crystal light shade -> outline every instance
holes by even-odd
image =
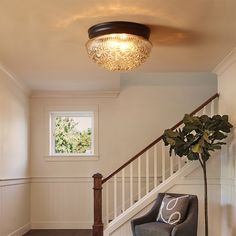
[[[86,44],[87,51],[90,58],[97,64],[108,70],[113,71],[127,71],[137,67],[144,63],[150,53],[152,46],[151,42],[148,40],[150,32],[150,30],[147,26],[136,23],[128,22],[105,22],[107,23],[102,23],[92,26],[88,31],[90,40]]]
[[[125,71],[130,70],[139,66],[145,62],[151,51],[152,45],[149,41],[141,37],[136,35],[126,34],[121,33],[119,34],[111,34],[97,37],[89,40],[86,45],[88,54],[93,61],[97,64],[103,67],[108,70],[115,71]]]

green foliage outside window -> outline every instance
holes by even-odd
[[[55,122],[55,153],[64,153],[73,154],[80,153],[78,154],[86,153],[91,150],[92,138],[92,133],[91,128],[88,128],[87,131],[82,131],[82,132],[78,130],[78,122],[75,122],[73,118],[69,117],[56,117]]]

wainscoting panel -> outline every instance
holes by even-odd
[[[32,178],[31,189],[31,229],[88,229],[92,228],[93,210],[93,178],[61,178],[54,177],[50,178],[46,177],[38,178]]]
[[[16,179],[0,180],[0,236],[21,236],[30,229],[30,186],[29,179],[26,178],[22,179]]]

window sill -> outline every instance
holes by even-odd
[[[82,155],[78,156],[74,155],[73,156],[57,155],[49,155],[44,157],[45,161],[54,161],[58,162],[63,161],[97,161],[99,159],[98,156],[99,155]]]

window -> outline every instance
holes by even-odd
[[[50,110],[48,114],[49,114],[49,139],[48,145],[49,159],[60,160],[68,159],[70,160],[83,158],[88,159],[92,159],[91,157],[97,156],[98,152],[97,141],[97,111],[94,110],[90,111],[73,111],[54,111]]]

